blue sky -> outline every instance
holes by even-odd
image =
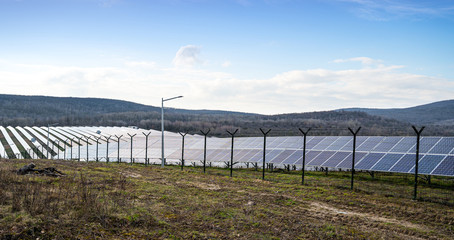
[[[255,0],[75,0],[0,0],[0,93],[11,94],[112,98],[159,106],[161,98],[184,95],[183,99],[168,102],[167,106],[194,109],[219,109],[270,114],[327,110],[349,107],[375,107],[380,108],[405,107],[454,98],[454,3],[450,1],[354,0]]]

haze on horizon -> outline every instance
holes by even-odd
[[[9,94],[109,98],[125,100],[159,107],[161,97],[186,96],[165,104],[170,107],[192,109],[215,109],[270,114],[327,110],[352,107],[385,108],[404,108],[454,98],[454,3],[448,0],[432,1],[389,0],[310,0],[306,1],[248,0],[211,1],[207,0],[65,0],[0,0],[0,94]]]

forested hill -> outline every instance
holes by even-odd
[[[418,106],[408,108],[392,109],[379,109],[363,108],[359,108],[341,109],[344,111],[358,111],[368,113],[368,114],[378,116],[395,119],[400,121],[413,123],[416,124],[426,124],[449,125],[454,125],[454,100],[446,100]]]
[[[226,130],[239,129],[238,136],[261,136],[260,128],[272,129],[270,136],[300,135],[298,128],[312,128],[311,135],[349,135],[348,127],[362,127],[360,135],[414,135],[410,123],[379,116],[373,116],[364,112],[354,111],[330,111],[318,112],[268,115],[223,111],[201,110],[166,109],[166,130],[173,131],[187,131],[191,133],[197,133],[201,130],[211,129],[210,135],[228,137]],[[149,106],[118,100],[91,98],[70,98],[35,96],[0,95],[0,125],[7,126],[43,126],[49,123],[56,123],[67,126],[136,126],[146,129],[155,129],[160,130],[161,116],[159,107]],[[454,125],[441,127],[429,124],[424,132],[427,135],[454,136]]]
[[[94,98],[55,97],[43,96],[33,96],[11,95],[0,94],[0,108],[1,114],[0,116],[10,118],[28,118],[43,119],[56,116],[77,116],[81,117],[86,116],[91,116],[97,114],[131,112],[160,112],[161,108],[121,100]],[[246,114],[248,113],[208,110],[189,110],[168,108],[167,111],[171,112],[189,114],[199,114],[203,113],[216,114]]]

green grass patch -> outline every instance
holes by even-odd
[[[454,235],[452,225],[454,221],[452,180],[444,178],[431,179],[437,184],[445,187],[420,186],[420,201],[412,201],[412,185],[400,180],[398,175],[382,175],[372,179],[368,173],[357,173],[354,191],[350,190],[348,174],[339,172],[321,173],[308,171],[305,185],[301,185],[301,177],[298,172],[267,172],[265,181],[261,180],[261,172],[248,169],[234,169],[234,177],[229,177],[230,169],[210,168],[205,175],[200,167],[186,167],[182,172],[178,166],[159,167],[136,164],[83,163],[71,161],[33,160],[38,168],[54,167],[68,175],[58,178],[39,176],[19,176],[10,171],[26,164],[31,160],[0,160],[0,239],[56,239],[69,237],[82,239],[105,238],[122,239],[392,239],[413,238],[452,239]]]

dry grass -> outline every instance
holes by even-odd
[[[83,163],[64,161],[34,160],[38,168],[54,167],[66,173],[67,177],[55,178],[40,176],[18,176],[11,171],[31,162],[24,160],[0,160],[0,239],[198,239],[454,239],[454,192],[452,179],[434,178],[431,186],[423,184],[420,188],[421,200],[415,201],[411,200],[412,193],[411,176],[380,174],[374,181],[367,174],[358,174],[354,192],[350,190],[348,173],[330,173],[328,177],[321,173],[310,172],[307,177],[307,185],[301,186],[298,174],[267,173],[267,181],[259,180],[261,173],[249,170],[235,170],[233,178],[228,177],[229,171],[222,169],[211,169],[205,174],[198,168],[185,168],[184,172],[175,167],[147,167],[140,165],[94,163]]]

